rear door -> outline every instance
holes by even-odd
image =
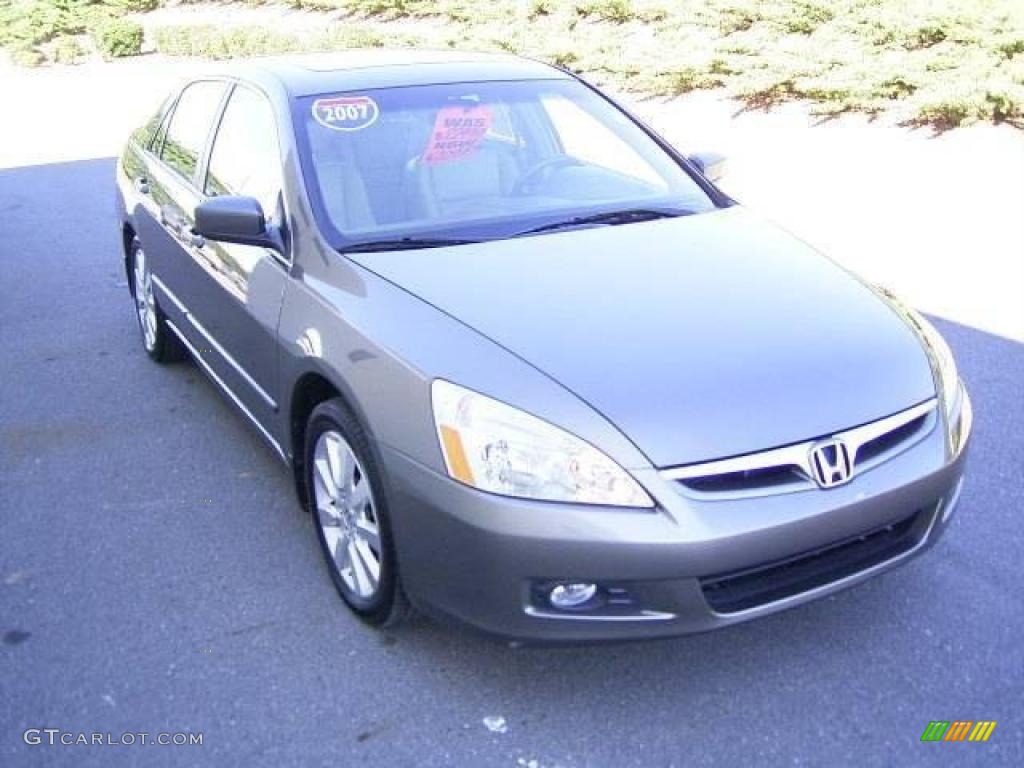
[[[192,325],[202,334],[207,360],[257,420],[269,428],[279,403],[277,375],[277,324],[285,284],[289,277],[289,258],[268,248],[209,241],[192,244],[194,257],[201,270],[202,287],[195,291],[191,309]],[[257,198],[269,223],[283,225],[285,216],[282,192],[282,162],[275,113],[269,101],[261,92],[242,84],[234,85],[214,132],[201,188],[205,196],[242,195]]]

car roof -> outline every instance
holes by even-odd
[[[264,57],[228,62],[220,66],[217,73],[265,85],[278,84],[292,97],[340,91],[459,82],[474,82],[498,80],[558,79],[569,78],[568,74],[558,68],[537,61],[508,54],[404,49],[353,49],[336,53]]]

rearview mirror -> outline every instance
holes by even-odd
[[[196,206],[193,229],[196,234],[210,240],[246,245],[261,246],[282,252],[283,242],[278,228],[267,224],[261,205],[255,198],[244,196],[219,196],[208,199]]]
[[[720,153],[714,152],[698,152],[688,156],[688,158],[701,172],[706,178],[713,182],[717,182],[724,176],[726,168],[726,157]]]

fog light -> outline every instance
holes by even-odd
[[[551,591],[549,597],[550,602],[555,608],[568,609],[580,607],[590,601],[595,595],[597,591],[597,585],[593,583],[566,583],[555,586]]]

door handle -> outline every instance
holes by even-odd
[[[137,192],[141,194],[148,195],[150,192],[149,183],[147,177],[139,177],[134,180],[134,186]]]
[[[163,206],[160,210],[160,220],[161,224],[169,228],[175,234],[180,237],[183,223],[183,217],[178,211],[171,207],[167,206]]]

